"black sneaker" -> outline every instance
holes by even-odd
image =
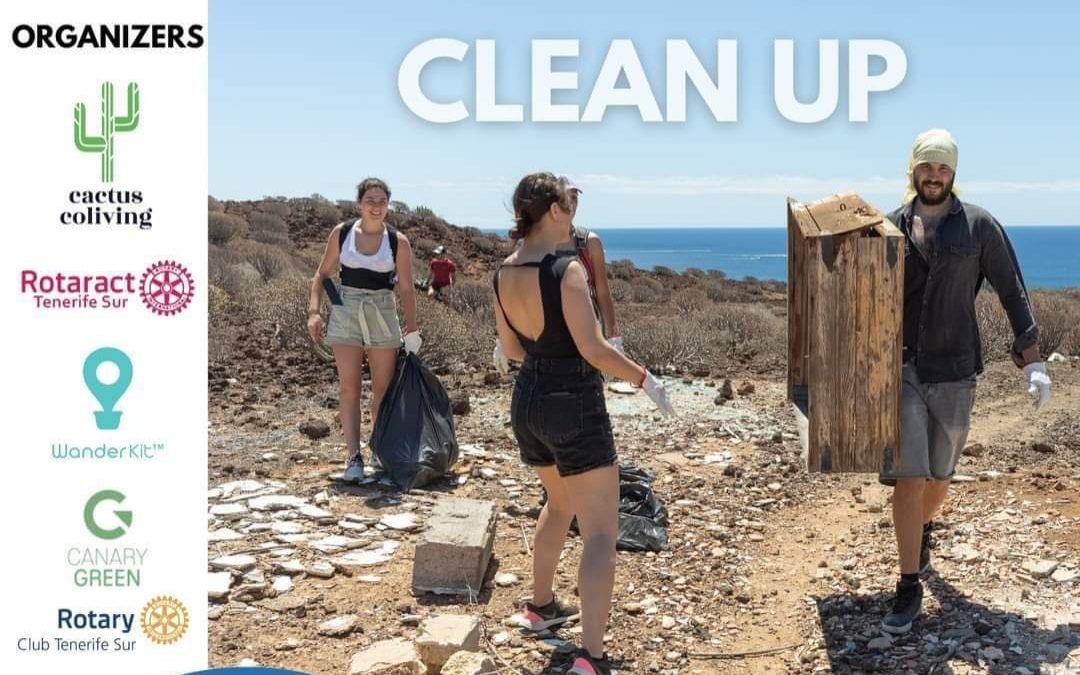
[[[902,581],[897,583],[896,596],[892,610],[882,621],[881,627],[883,631],[896,635],[905,634],[910,631],[913,620],[920,614],[923,589],[921,582],[907,583]]]
[[[575,619],[579,618],[580,612],[578,608],[560,602],[557,598],[553,598],[552,602],[540,607],[527,602],[523,611],[507,620],[510,624],[532,632],[539,632]]]
[[[931,570],[931,550],[933,546],[933,542],[931,536],[931,531],[933,527],[933,521],[929,521],[923,527],[920,553],[919,568],[919,574],[925,574]]]
[[[589,654],[587,650],[581,650],[575,657],[571,667],[567,675],[610,675],[613,669],[606,653],[601,659],[594,658]]]

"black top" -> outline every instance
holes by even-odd
[[[497,268],[493,280],[496,299],[507,323],[517,336],[528,356],[535,358],[581,358],[581,355],[568,329],[562,309],[561,283],[568,266],[576,258],[556,255],[547,255],[542,261],[523,263],[515,265],[501,265]],[[534,341],[523,335],[513,327],[502,308],[502,303],[499,293],[499,272],[506,267],[526,267],[537,268],[544,319],[544,327],[540,336]]]
[[[955,195],[950,210],[936,227],[933,250],[921,250],[912,238],[913,201],[887,216],[906,235],[903,323],[903,340],[906,353],[914,356],[919,380],[929,383],[959,380],[983,371],[980,339],[975,311],[975,298],[985,278],[993,286],[1008,317],[1015,337],[1012,350],[1018,353],[1038,342],[1038,332],[1015,253],[1001,225],[984,208],[961,202]]]

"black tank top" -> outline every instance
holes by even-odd
[[[496,299],[502,312],[502,304],[499,292],[499,272],[505,267],[527,267],[538,268],[538,276],[544,319],[544,327],[539,337],[534,341],[523,335],[512,326],[504,313],[507,323],[517,336],[527,355],[534,358],[581,358],[581,355],[570,333],[563,314],[561,290],[561,283],[569,264],[577,258],[555,255],[549,255],[539,262],[531,262],[514,265],[499,265],[493,279]]]

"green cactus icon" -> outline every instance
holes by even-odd
[[[101,136],[88,136],[86,129],[86,106],[82,103],[76,103],[74,110],[74,142],[77,149],[83,152],[101,153],[101,182],[112,182],[114,178],[115,134],[134,131],[138,127],[140,111],[140,96],[138,83],[129,83],[127,87],[127,114],[123,116],[115,116],[114,87],[112,83],[106,82],[101,85]]]

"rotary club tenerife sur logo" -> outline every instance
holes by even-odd
[[[170,596],[158,596],[151,599],[143,608],[140,613],[140,625],[146,637],[155,643],[165,645],[174,643],[183,637],[189,626],[189,614],[187,608],[177,598]]]
[[[151,265],[141,272],[64,272],[23,269],[20,275],[20,293],[31,301],[36,310],[110,310],[125,309],[136,304],[135,297],[139,299],[146,309],[159,316],[175,316],[188,307],[194,297],[195,285],[192,275],[184,265],[172,260],[162,260]]]

